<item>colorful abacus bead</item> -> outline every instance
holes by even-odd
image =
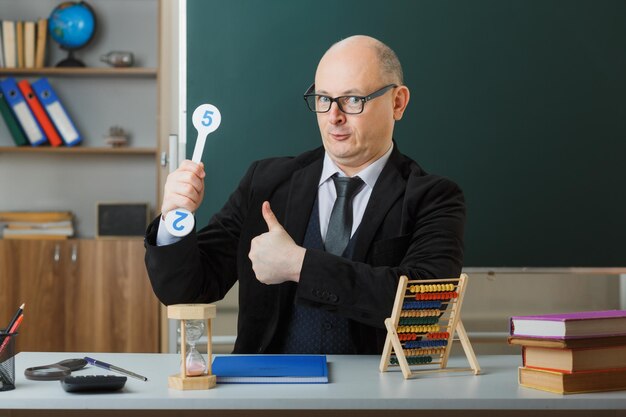
[[[408,301],[403,303],[403,309],[408,310],[433,309],[441,309],[442,303],[439,301]]]
[[[434,332],[426,335],[426,338],[429,339],[448,339],[449,337],[449,333],[447,332]]]
[[[406,357],[407,363],[410,365],[420,365],[427,364],[432,362],[433,358],[429,356],[409,356],[411,357]],[[389,362],[393,365],[398,365],[399,363],[397,357],[391,357]]]
[[[446,346],[448,342],[445,340],[415,340],[413,341],[409,341],[403,346],[408,349],[413,348],[438,347]]]
[[[401,317],[399,321],[399,325],[433,325],[438,323],[440,317],[406,317],[408,318]]]

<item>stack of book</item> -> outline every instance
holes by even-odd
[[[4,239],[66,239],[74,235],[74,229],[72,223],[72,213],[60,211],[42,212],[28,212],[15,211],[11,212],[0,212],[0,230]]]
[[[18,82],[12,76],[0,81],[0,112],[14,141],[17,146],[23,146],[27,145],[36,146],[47,144],[54,146],[59,146],[63,145],[72,146],[79,144],[82,139],[70,117],[46,78],[39,79],[31,83],[25,79]]]
[[[42,18],[37,21],[18,21],[8,20],[0,21],[0,68],[43,68],[45,61],[47,34],[47,19]]]
[[[523,386],[564,394],[601,391],[626,390],[626,310],[609,310],[573,313],[530,316],[517,316],[511,318],[509,344],[522,346],[522,366],[518,370],[519,383]]]

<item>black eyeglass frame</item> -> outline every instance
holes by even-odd
[[[349,95],[339,96],[334,98],[326,95],[313,93],[315,86],[314,82],[306,91],[303,96],[303,97],[310,111],[316,113],[326,113],[330,111],[333,102],[335,102],[341,111],[346,114],[360,114],[364,111],[365,103],[386,93],[389,89],[398,87],[398,84],[389,84],[374,92],[366,96]],[[351,112],[346,112],[342,107],[339,100],[347,97],[351,97],[359,99],[361,102],[361,110],[355,113]],[[311,107],[307,98],[309,97],[324,97],[329,98],[330,102],[328,109],[324,111],[319,111],[316,109]]]

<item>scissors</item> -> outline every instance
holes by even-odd
[[[72,371],[75,371],[81,369],[87,365],[87,361],[81,358],[69,359],[52,364],[27,368],[24,372],[26,378],[32,380],[46,381],[55,380],[59,380],[66,376],[70,375]]]

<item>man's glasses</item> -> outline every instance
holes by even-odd
[[[324,113],[329,111],[333,102],[337,103],[340,110],[346,114],[358,114],[362,113],[366,102],[382,95],[392,88],[399,87],[395,84],[389,84],[374,92],[366,96],[341,96],[333,98],[325,95],[315,94],[315,84],[312,84],[307,90],[304,95],[304,98],[310,111],[317,113]]]

